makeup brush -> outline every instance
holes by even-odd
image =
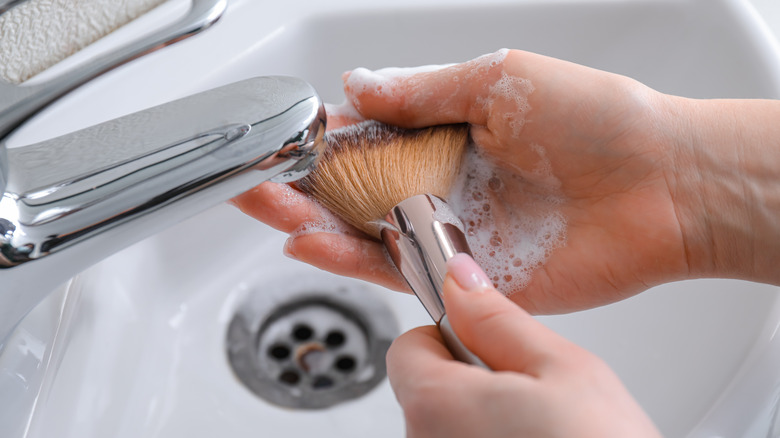
[[[315,169],[297,183],[300,188],[348,223],[384,243],[393,262],[438,326],[453,356],[462,361],[483,366],[482,362],[461,343],[450,326],[442,301],[442,287],[448,259],[461,252],[471,255],[461,222],[446,201],[459,170],[468,141],[468,125],[446,125],[421,129],[404,129],[370,121],[330,132],[326,136],[327,147]]]

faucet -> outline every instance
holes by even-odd
[[[27,313],[61,283],[116,251],[266,181],[289,182],[304,176],[315,163],[321,150],[326,118],[321,100],[309,84],[299,79],[287,77],[259,77],[227,85],[35,144],[11,148],[0,138],[0,346]]]

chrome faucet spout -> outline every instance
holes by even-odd
[[[211,90],[36,144],[10,149],[0,144],[0,345],[20,320],[57,285],[105,257],[139,240],[268,180],[291,181],[304,176],[314,164],[321,149],[325,123],[325,113],[320,99],[312,87],[302,80],[286,77],[262,77],[247,80]]]

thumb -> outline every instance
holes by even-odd
[[[447,314],[454,331],[463,344],[493,370],[514,371],[533,374],[545,364],[562,358],[564,353],[578,347],[545,326],[494,288],[484,272],[468,254],[458,254],[447,262],[448,271],[443,287],[443,295]]]
[[[345,95],[363,117],[405,127],[422,127],[443,124],[468,122],[477,125],[485,125],[487,119],[485,98],[489,93],[491,84],[495,84],[500,79],[502,72],[502,63],[507,51],[503,50],[464,63],[445,66],[432,66],[413,68],[392,68],[372,71],[362,68],[357,69],[344,75]]]

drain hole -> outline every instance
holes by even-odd
[[[312,388],[320,390],[329,388],[334,385],[334,380],[328,376],[323,375],[317,376],[313,378],[312,384]]]
[[[300,380],[300,375],[294,370],[284,370],[279,376],[279,381],[288,385],[293,386],[298,384]]]
[[[292,335],[296,340],[301,341],[305,341],[310,339],[313,335],[313,329],[307,325],[303,324],[298,324],[293,328]]]
[[[290,348],[287,345],[276,344],[271,347],[268,351],[269,356],[279,360],[283,360],[289,357],[291,352]]]
[[[353,357],[349,356],[342,356],[336,360],[335,365],[336,369],[342,372],[349,372],[354,370],[356,366],[356,361]]]
[[[385,355],[398,330],[394,316],[387,304],[358,287],[337,287],[341,280],[328,278],[327,283],[314,277],[301,279],[318,287],[313,289],[301,287],[298,291],[288,289],[286,277],[282,288],[275,292],[265,293],[270,286],[264,277],[262,289],[258,285],[258,293],[247,295],[242,287],[241,292],[247,301],[239,306],[228,328],[226,348],[231,367],[240,381],[250,390],[266,401],[282,407],[300,409],[322,409],[363,396],[377,386],[386,376]],[[328,290],[317,290],[323,284],[334,286]]]
[[[345,336],[343,332],[335,330],[328,333],[326,337],[325,342],[327,346],[333,348],[338,347],[344,344],[345,340]]]

